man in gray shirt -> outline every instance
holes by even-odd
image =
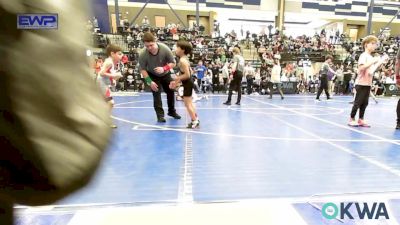
[[[167,95],[168,109],[168,115],[176,119],[182,119],[176,112],[175,105],[174,90],[170,89],[169,85],[173,80],[170,72],[171,68],[175,67],[176,63],[173,55],[170,49],[165,45],[161,43],[156,42],[156,38],[150,33],[148,32],[143,35],[143,39],[145,47],[142,51],[139,56],[140,71],[144,78],[147,85],[149,85],[151,89],[153,94],[153,98],[154,108],[157,116],[158,122],[166,122],[164,115],[164,111],[162,107],[161,93],[160,88],[162,87],[164,91]]]

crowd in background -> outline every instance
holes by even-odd
[[[253,47],[257,53],[259,58],[255,60],[250,60],[246,63],[246,67],[243,78],[243,90],[249,94],[265,94],[270,91],[269,85],[274,59],[280,60],[281,72],[281,82],[292,82],[296,84],[296,93],[315,93],[320,83],[319,78],[319,70],[315,63],[324,58],[325,54],[344,55],[343,59],[337,58],[331,66],[336,71],[336,75],[328,74],[331,94],[352,94],[357,71],[357,60],[362,50],[360,41],[352,42],[345,34],[334,31],[327,32],[323,30],[313,36],[286,37],[277,30],[273,33],[252,34],[246,32],[243,40],[239,40],[235,30],[220,37],[212,37],[204,34],[204,27],[195,26],[191,29],[187,29],[178,24],[169,24],[164,28],[154,28],[149,26],[148,21],[144,18],[141,25],[130,26],[126,20],[120,24],[124,25],[123,42],[127,47],[127,53],[128,59],[125,65],[125,76],[122,83],[117,86],[117,90],[128,90],[131,85],[133,90],[144,91],[146,86],[136,68],[138,52],[143,46],[142,39],[144,32],[151,32],[162,42],[168,45],[173,51],[176,47],[175,43],[179,40],[184,39],[192,43],[194,51],[190,58],[193,70],[193,77],[196,81],[195,91],[205,93],[226,91],[229,84],[229,63],[232,56],[232,48],[237,47],[245,49]],[[391,61],[375,73],[373,90],[379,95],[385,93],[385,84],[395,83],[394,74],[394,56],[398,49],[399,38],[380,36],[381,45],[378,49],[379,53],[385,53],[391,55]],[[89,24],[87,28],[94,29]],[[93,25],[96,21],[88,23]],[[289,59],[285,56],[293,56]],[[291,60],[294,56],[295,61]]]

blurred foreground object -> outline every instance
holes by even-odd
[[[9,216],[12,212],[12,204],[39,205],[53,203],[87,184],[99,164],[110,137],[110,118],[109,111],[99,89],[91,77],[87,61],[85,40],[87,40],[84,21],[89,13],[84,1],[78,0],[63,1],[45,0],[0,0],[0,224],[12,224]],[[21,13],[58,13],[58,29],[48,30],[17,30],[17,15]]]

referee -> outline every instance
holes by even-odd
[[[168,115],[176,119],[182,119],[176,112],[175,105],[174,91],[168,87],[173,80],[171,76],[170,70],[175,67],[176,63],[173,55],[170,49],[164,44],[157,42],[155,37],[150,32],[146,32],[143,36],[143,40],[145,47],[140,54],[139,57],[140,70],[147,85],[149,85],[152,91],[153,95],[153,99],[154,107],[157,117],[158,122],[166,122],[164,115],[164,111],[162,105],[161,93],[160,88],[162,88],[167,95],[168,109]]]
[[[240,55],[240,49],[236,47],[235,47],[232,52],[233,52],[234,56],[232,60],[231,69],[232,72],[231,79],[227,101],[222,104],[228,105],[232,105],[231,104],[232,95],[233,91],[237,91],[238,95],[236,105],[240,105],[242,88],[241,85],[245,63],[244,57]]]

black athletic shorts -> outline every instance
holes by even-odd
[[[184,89],[183,93],[183,97],[190,97],[192,96],[193,88],[194,84],[192,79],[190,79],[182,81],[182,85]]]

